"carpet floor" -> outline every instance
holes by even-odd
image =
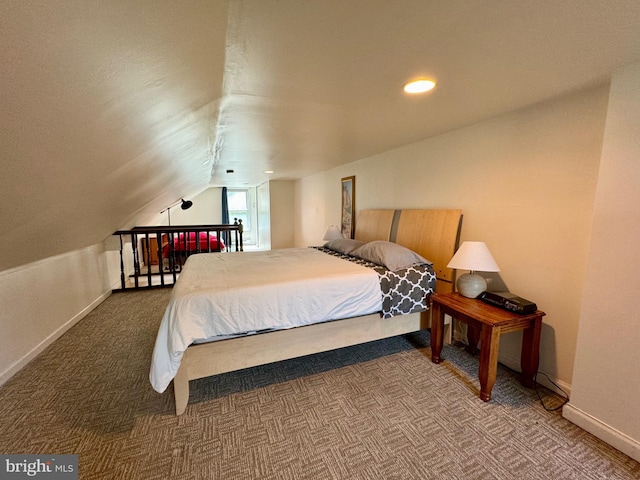
[[[521,387],[514,374],[500,365],[492,401],[486,404],[478,399],[477,358],[453,346],[444,346],[445,362],[437,366],[430,362],[427,331],[249,369],[191,382],[190,402],[184,415],[175,417],[172,386],[162,395],[153,391],[147,377],[156,332],[171,290],[153,290],[114,294],[0,388],[0,454],[78,454],[80,479],[581,479],[640,479],[640,464],[562,418],[560,411],[550,412],[544,409],[534,391]],[[547,406],[558,405],[558,399],[545,390]]]

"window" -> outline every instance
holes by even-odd
[[[229,220],[232,224],[235,218],[241,219],[243,224],[243,236],[245,244],[255,244],[254,233],[256,229],[254,227],[256,215],[255,208],[255,194],[253,189],[237,189],[227,188],[227,199],[229,214]]]

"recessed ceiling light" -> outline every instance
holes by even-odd
[[[263,173],[268,174],[272,174],[275,172],[272,170],[267,170]]]
[[[414,94],[427,92],[433,89],[436,85],[434,81],[426,79],[419,79],[417,80],[411,81],[405,84],[403,88],[406,93]]]

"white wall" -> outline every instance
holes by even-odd
[[[356,175],[356,208],[430,208],[453,207],[462,208],[464,215],[461,240],[481,240],[487,243],[502,270],[500,275],[511,291],[535,302],[547,313],[542,331],[540,369],[554,378],[566,389],[570,390],[584,276],[591,228],[593,205],[608,99],[608,86],[602,86],[551,101],[500,117],[302,179],[298,186],[297,245],[317,244],[328,224],[340,224],[340,177]],[[514,368],[519,368],[521,335],[513,333],[501,338],[500,361]]]
[[[256,188],[257,204],[257,222],[258,236],[257,247],[264,250],[271,250],[271,212],[270,189],[269,191],[270,182],[264,182]]]
[[[272,249],[293,247],[295,244],[294,211],[295,188],[294,181],[288,180],[271,180],[269,183],[270,213],[270,228],[271,236],[270,243]]]
[[[296,182],[291,180],[271,180],[257,186],[258,224],[258,248],[264,250],[295,247],[295,222]]]
[[[53,257],[12,269],[0,272],[0,383],[2,384],[72,326],[80,320],[111,293],[106,266],[104,247],[100,244],[80,250]]]
[[[294,219],[295,223],[295,246],[321,245],[323,236],[327,227],[332,224],[340,225],[340,211],[341,189],[340,181],[335,179],[336,175],[335,171],[329,171],[304,178],[297,182],[294,193],[295,199]]]
[[[636,459],[640,462],[640,382],[637,377],[640,366],[640,322],[637,307],[640,296],[640,252],[640,137],[637,132],[640,121],[640,63],[619,70],[613,77],[595,203],[591,246],[589,251],[576,354],[571,402],[563,411],[564,416]]]
[[[192,207],[187,210],[182,210],[179,204],[171,209],[171,226],[180,225],[220,224],[222,221],[221,205],[222,207],[222,189],[219,187],[211,187],[191,198],[184,199],[193,201]],[[154,225],[168,225],[168,218],[167,211],[155,218],[151,224]]]

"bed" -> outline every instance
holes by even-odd
[[[222,251],[225,247],[223,242],[218,240],[217,235],[205,232],[185,232],[181,232],[173,238],[174,251],[179,252],[217,252]],[[168,241],[163,247],[163,254],[165,257],[169,255],[170,245]],[[196,234],[199,233],[199,242],[196,242]]]
[[[189,397],[189,381],[195,379],[417,331],[429,327],[428,301],[429,293],[425,290],[420,292],[424,305],[397,316],[380,293],[382,274],[389,269],[371,264],[370,258],[343,259],[354,252],[329,252],[310,247],[305,249],[288,249],[252,256],[255,252],[236,252],[227,255],[201,254],[189,258],[177,283],[159,329],[149,377],[154,389],[161,392],[173,381],[177,416],[185,411]],[[387,245],[386,241],[407,248],[418,257],[430,260],[427,272],[421,273],[435,292],[453,291],[454,271],[446,267],[457,246],[462,215],[460,210],[361,210],[358,215],[354,245]],[[242,290],[234,287],[212,300],[222,286],[228,286],[234,275],[243,286]],[[238,325],[237,320],[246,309],[254,323]],[[325,299],[339,296],[339,309]],[[275,285],[265,284],[263,275],[277,281]],[[289,305],[289,297],[296,297],[300,303]],[[416,262],[415,269],[423,268],[422,262]],[[229,305],[219,305],[228,299]],[[309,321],[310,314],[318,317]]]
[[[224,242],[214,234],[202,231],[200,232],[182,232],[172,236],[172,242],[163,235],[162,257],[164,266],[168,269],[172,262],[176,266],[182,266],[190,255],[197,253],[208,252],[219,252],[224,251],[225,247]]]

